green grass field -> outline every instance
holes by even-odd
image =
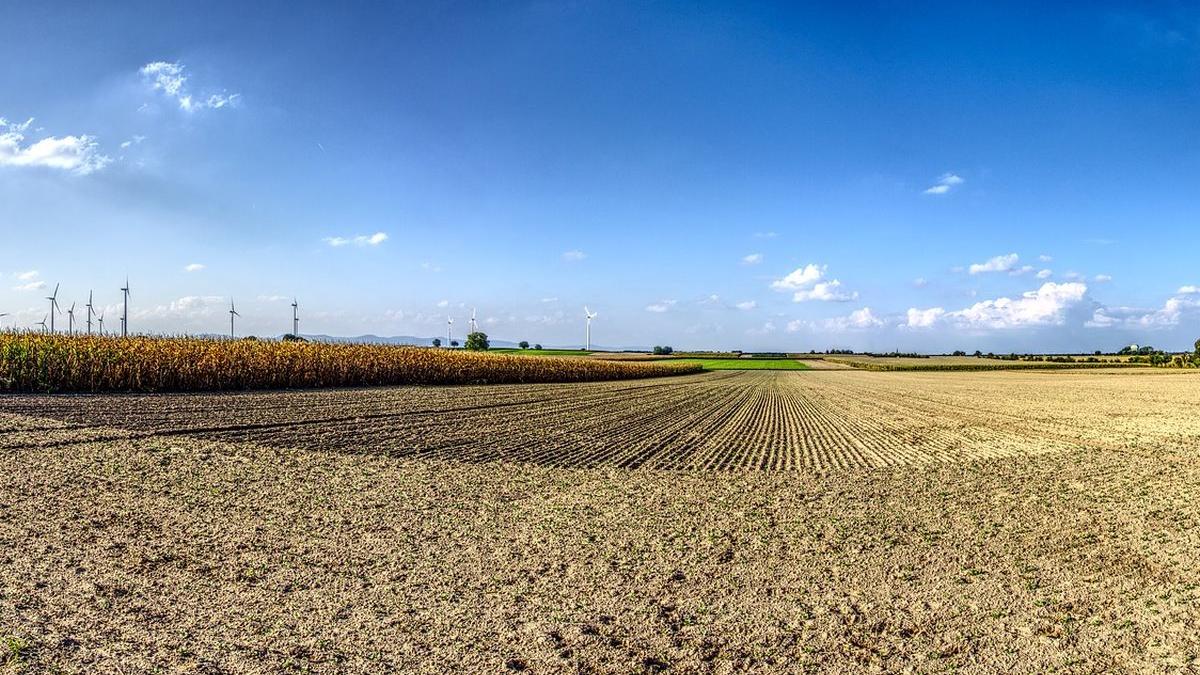
[[[539,350],[535,349],[503,348],[494,348],[487,351],[494,353],[515,354],[534,356],[586,356],[594,352],[584,351],[586,350],[546,349]]]
[[[808,365],[800,361],[792,359],[762,359],[756,358],[718,359],[682,358],[669,359],[674,363],[698,363],[706,370],[804,370],[811,369]]]

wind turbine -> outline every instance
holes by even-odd
[[[240,315],[235,308],[233,299],[231,297],[231,304],[229,312],[230,316],[230,338],[233,339],[234,337],[234,318]]]
[[[126,337],[128,329],[128,301],[130,293],[130,284],[127,276],[125,284],[120,290],[122,291],[124,298],[123,312],[121,320],[122,332],[122,337]]]
[[[74,310],[75,310],[76,303],[74,301],[71,306],[67,312],[69,320],[69,335],[73,335]]]
[[[586,327],[585,350],[590,352],[590,326],[591,320],[597,316],[597,313],[591,313],[589,309],[585,306]]]
[[[89,299],[86,306],[87,312],[86,318],[87,328],[87,334],[90,336],[92,332],[92,318],[94,314],[93,297],[92,291],[89,291]]]
[[[473,306],[470,321],[471,332],[477,332],[476,311]]]
[[[298,332],[298,302],[295,297],[291,306],[293,310],[293,328],[292,335],[297,338],[299,337]]]
[[[452,338],[452,330],[453,320],[449,315],[447,318],[448,331],[447,338],[447,348],[451,348]]]
[[[34,325],[39,325],[43,328],[42,329],[43,332],[47,332],[47,328],[46,317],[44,317],[42,321]]]
[[[56,284],[54,292],[52,296],[47,296],[46,299],[50,301],[50,309],[49,316],[50,326],[49,330],[53,333],[55,330],[54,322],[55,312],[61,313],[56,299],[59,288],[59,284]]]
[[[103,327],[104,321],[104,314],[105,313],[101,312],[98,317],[99,329],[99,335],[102,336],[104,335]]]

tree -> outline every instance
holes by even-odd
[[[957,350],[951,355],[958,357],[964,357],[966,356],[966,352],[961,350]]]
[[[1196,356],[1200,356],[1200,339],[1197,339],[1194,345],[1195,349]]]
[[[983,356],[982,352],[980,350],[976,350],[973,355],[974,357],[979,358]]]
[[[543,349],[541,344],[539,343],[540,344],[535,344],[533,348],[536,350],[540,350],[539,351]]]
[[[530,345],[528,341],[521,341],[518,345],[520,349],[529,349]]]
[[[655,346],[653,349],[653,354],[658,355],[670,355],[673,351],[672,347],[668,346]]]
[[[488,337],[484,332],[476,331],[468,334],[465,345],[465,349],[473,351],[487,351],[490,347],[490,343]]]
[[[440,338],[433,338],[432,343],[433,347],[438,348],[436,347],[441,347],[442,342],[441,342]]]
[[[460,343],[456,340],[451,340],[450,346],[453,347],[458,347]]]

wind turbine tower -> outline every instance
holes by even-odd
[[[93,295],[92,291],[89,291],[89,299],[86,306],[87,312],[86,318],[87,330],[87,334],[90,336],[92,332],[92,319],[94,314]]]
[[[585,350],[590,352],[590,326],[592,319],[596,317],[597,313],[591,313],[589,309],[585,306],[586,327],[585,332]]]
[[[69,335],[73,335],[74,310],[75,310],[76,303],[74,301],[71,306],[67,312],[69,320]]]
[[[231,304],[229,312],[230,316],[230,338],[233,339],[235,335],[234,332],[234,318],[240,315],[235,308],[233,299],[231,297]]]
[[[477,332],[476,311],[473,307],[470,320],[470,324],[471,332]]]
[[[101,312],[98,317],[98,321],[99,335],[102,336],[104,335],[103,327],[104,321],[104,314],[105,313]]]
[[[298,332],[298,302],[295,297],[291,306],[293,310],[293,328],[292,335],[297,338],[299,337]]]
[[[42,321],[34,325],[40,325],[42,328],[43,333],[47,332],[47,328],[46,317],[44,317]]]
[[[450,348],[452,343],[452,330],[453,320],[449,315],[447,318],[448,331],[447,336],[447,348]]]
[[[49,315],[50,327],[49,329],[51,333],[55,332],[55,328],[54,321],[56,312],[61,313],[61,311],[57,303],[57,295],[59,288],[59,284],[56,284],[54,292],[51,296],[47,296],[46,299],[50,301],[50,310]]]
[[[126,337],[128,332],[128,301],[130,293],[130,284],[127,276],[125,284],[120,290],[122,291],[124,299],[123,311],[121,320],[122,330],[122,337]]]

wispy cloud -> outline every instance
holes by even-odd
[[[833,332],[860,331],[884,326],[886,322],[875,314],[870,307],[864,307],[844,316],[812,321],[799,319],[787,322],[786,331],[793,333],[807,329],[816,331]]]
[[[562,260],[568,262],[574,262],[584,260],[587,256],[583,251],[577,250],[568,250],[561,255]]]
[[[676,304],[676,300],[662,300],[662,301],[648,305],[644,308],[647,312],[658,313],[664,313],[668,311]]]
[[[743,264],[748,265],[756,265],[762,262],[764,256],[760,253],[754,253],[743,256],[741,260]]]
[[[113,161],[110,157],[101,153],[97,142],[93,136],[86,135],[57,137],[51,136],[26,144],[26,134],[33,122],[32,117],[23,123],[12,123],[0,116],[0,166],[27,167],[43,167],[66,171],[79,175],[86,175],[102,169]]]
[[[377,232],[371,235],[357,235],[350,237],[345,237],[337,236],[324,238],[323,241],[331,247],[342,247],[351,245],[360,247],[371,246],[377,246],[388,240],[389,236],[383,232]]]
[[[1053,271],[1049,269],[1042,269],[1035,274],[1036,278],[1041,279],[1046,279],[1053,275]]]
[[[924,190],[924,194],[933,195],[942,195],[946,194],[956,187],[962,184],[965,181],[959,176],[952,173],[945,173],[936,180],[935,184]]]
[[[191,273],[201,271],[207,267],[203,264],[199,263],[191,263],[184,266],[184,271]]]
[[[178,62],[157,61],[146,64],[139,71],[144,79],[151,87],[176,101],[180,109],[190,113],[200,109],[218,109],[237,106],[241,98],[240,94],[229,94],[223,91],[211,93],[197,97],[190,93],[187,85],[189,78],[184,65]]]
[[[986,273],[1001,272],[1010,272],[1019,261],[1019,256],[1015,253],[1010,254],[996,256],[983,263],[979,263],[971,264],[968,269],[969,274],[974,275]]]
[[[753,235],[754,238],[761,239],[772,239],[777,237],[779,235],[773,231],[764,231],[762,232],[755,232]]]
[[[1093,277],[1093,281],[1096,283],[1104,283],[1111,282],[1113,278],[1111,275],[1105,274],[1098,274]]]
[[[36,279],[41,273],[37,270],[30,270],[28,271],[14,274],[16,278],[21,281],[30,281]]]
[[[746,301],[740,302],[735,305],[736,308],[743,311],[747,311],[755,309],[757,306],[757,302],[753,300]]]

